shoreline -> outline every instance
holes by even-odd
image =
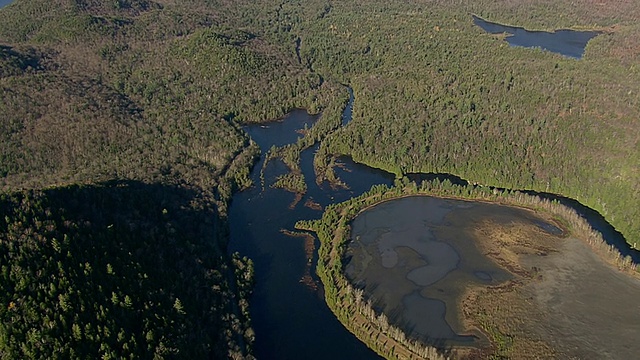
[[[635,264],[621,257],[618,252],[603,243],[602,236],[590,227],[588,223],[571,208],[538,197],[517,192],[502,192],[470,186],[462,187],[435,182],[424,184],[419,188],[414,183],[401,188],[397,187],[375,186],[368,192],[363,195],[340,204],[327,207],[322,220],[297,222],[296,228],[316,232],[321,243],[317,268],[317,272],[326,289],[325,298],[330,308],[343,324],[362,341],[379,354],[391,358],[405,358],[409,359],[429,354],[429,358],[465,357],[484,352],[488,350],[457,346],[450,349],[443,349],[419,343],[410,339],[399,329],[389,324],[387,319],[376,313],[364,299],[362,290],[354,288],[343,272],[344,247],[350,239],[350,222],[363,211],[386,201],[411,196],[432,196],[467,201],[476,201],[520,208],[552,221],[556,225],[562,228],[564,238],[574,237],[585,243],[602,260],[609,266],[638,278]],[[468,288],[458,302],[464,304],[472,290]],[[475,321],[478,330],[487,335],[487,330]],[[496,336],[489,336],[492,340],[492,349],[496,350]],[[460,307],[461,317],[464,308]],[[465,326],[469,323],[463,319]]]

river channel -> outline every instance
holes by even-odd
[[[301,166],[308,189],[304,198],[293,206],[295,195],[282,189],[270,188],[276,177],[288,170],[282,162],[273,160],[264,168],[265,188],[261,186],[260,172],[263,167],[264,157],[255,165],[251,174],[254,186],[233,196],[229,217],[231,232],[229,249],[249,257],[254,261],[256,282],[251,302],[252,324],[256,334],[254,353],[258,359],[327,359],[332,358],[375,359],[380,358],[342,326],[326,305],[315,276],[315,259],[308,259],[309,244],[304,239],[283,234],[281,230],[293,230],[296,220],[320,218],[322,210],[315,206],[304,206],[312,202],[323,208],[330,203],[343,201],[367,191],[374,184],[392,184],[394,175],[355,163],[346,158],[341,160],[344,165],[336,170],[338,176],[349,185],[349,189],[335,189],[325,183],[320,186],[316,184],[313,169],[313,158],[316,147],[304,151],[301,156]],[[263,154],[273,145],[279,146],[295,142],[300,135],[296,130],[312,126],[319,118],[307,114],[305,110],[295,110],[282,121],[244,127],[250,136],[260,147]],[[314,284],[304,280],[310,276]],[[317,248],[318,243],[313,243],[312,247]]]
[[[336,174],[350,189],[335,188],[326,183],[317,186],[312,166],[316,146],[303,151],[301,155],[301,167],[308,189],[304,197],[297,202],[293,193],[270,187],[278,176],[286,172],[288,168],[279,160],[272,160],[263,168],[264,156],[254,165],[251,175],[254,186],[234,195],[229,213],[230,231],[229,251],[250,257],[254,261],[256,282],[251,301],[252,324],[256,335],[254,353],[258,359],[316,359],[339,358],[366,359],[379,357],[343,327],[325,304],[321,286],[315,274],[318,241],[285,235],[282,231],[293,230],[296,220],[321,218],[322,209],[329,204],[341,202],[361,194],[377,184],[392,184],[395,176],[384,171],[353,162],[347,157],[340,158],[341,166],[336,168]],[[244,126],[244,129],[259,146],[264,155],[273,145],[280,146],[295,142],[301,135],[297,130],[312,126],[319,119],[298,108],[280,121],[257,125]],[[437,310],[439,322],[434,325],[414,324],[418,335],[432,336],[432,330],[456,343],[475,342],[479,337],[457,333],[453,317],[435,309],[452,300],[429,295],[429,291],[421,295],[418,290],[414,295],[400,300],[410,305],[428,302],[433,306],[424,311]],[[631,250],[622,237],[596,212],[572,200],[559,197],[561,201],[569,203],[595,227],[604,233],[606,241],[616,246],[625,255],[629,254],[638,262],[638,252]],[[487,262],[473,262],[464,275],[454,275],[468,280],[488,284],[505,280],[509,277]],[[435,178],[449,178],[452,182],[463,184],[467,181],[446,174],[413,174],[411,178],[416,181]],[[348,126],[353,99],[353,94],[343,115],[343,125]],[[448,251],[449,256],[460,256],[458,251]],[[265,187],[261,185],[261,168],[263,172]],[[412,311],[420,313],[419,307],[411,306]],[[548,197],[557,197],[552,194],[539,194]]]

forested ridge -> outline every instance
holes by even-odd
[[[132,358],[175,357],[194,358],[221,357],[244,353],[253,336],[249,327],[246,299],[239,302],[242,312],[240,317],[233,317],[233,302],[251,287],[251,262],[236,257],[231,266],[221,254],[226,239],[217,215],[210,207],[188,203],[197,201],[187,189],[136,182],[119,182],[97,186],[75,186],[39,191],[26,191],[1,197],[0,206],[4,217],[0,222],[0,279],[3,283],[0,332],[0,355],[4,358]],[[232,265],[240,272],[238,288],[229,284],[228,270]]]
[[[11,290],[0,305],[3,324],[29,320],[43,331],[26,336],[20,327],[1,327],[1,357],[42,357],[153,356],[241,357],[250,355],[252,333],[248,325],[246,277],[251,273],[249,262],[226,255],[226,210],[233,192],[249,185],[248,173],[258,151],[239,124],[277,119],[296,106],[324,114],[307,138],[286,149],[273,149],[291,161],[294,172],[299,150],[322,138],[315,165],[324,170],[333,155],[348,154],[358,161],[400,174],[423,171],[451,173],[479,184],[557,193],[576,199],[602,213],[632,244],[640,237],[640,147],[638,125],[640,106],[640,7],[637,1],[601,4],[593,1],[364,1],[279,1],[17,0],[0,11],[0,182],[2,186],[2,288]],[[471,13],[492,21],[535,29],[580,28],[604,32],[589,43],[582,61],[538,50],[514,48],[473,25]],[[200,274],[202,286],[214,288],[187,302],[195,288],[159,271],[153,280],[141,282],[138,276],[148,264],[135,251],[147,252],[151,260],[175,254],[159,244],[183,248],[183,274]],[[101,319],[61,313],[59,296],[76,299],[74,307],[113,295],[98,304],[106,309]],[[354,88],[353,122],[338,131],[341,110],[347,95],[343,84]],[[117,319],[135,312],[145,328],[133,328]],[[142,292],[159,296],[157,311],[146,310]],[[91,328],[80,333],[84,347],[72,345],[74,325]],[[90,256],[127,273],[115,281],[102,262],[95,263]],[[70,292],[48,288],[52,275],[60,279]],[[88,262],[96,274],[87,284],[80,264]],[[296,175],[283,178],[281,186],[295,187],[302,183]],[[182,231],[206,218],[212,220],[197,231]],[[187,317],[180,317],[175,307],[177,297]],[[208,336],[183,330],[193,325]],[[46,270],[33,268],[31,262],[47,264]],[[45,307],[36,313],[21,304]],[[150,341],[145,336],[150,329],[155,334]],[[57,308],[46,309],[52,298]],[[202,313],[201,322],[189,316]],[[129,295],[131,309],[123,300]]]
[[[250,358],[253,337],[248,306],[253,271],[250,260],[227,254],[228,227],[225,215],[232,192],[249,185],[248,174],[258,150],[237,123],[277,119],[296,106],[318,111],[331,102],[342,103],[341,88],[325,82],[275,45],[239,26],[213,3],[195,2],[184,3],[140,1],[17,1],[0,11],[0,181],[3,193],[0,203],[0,262],[2,287],[0,341],[0,358]]]

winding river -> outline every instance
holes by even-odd
[[[287,235],[282,231],[293,230],[296,220],[319,218],[324,207],[331,203],[341,202],[361,194],[377,184],[392,184],[395,176],[384,171],[353,162],[347,157],[340,158],[342,165],[336,168],[336,173],[350,188],[337,190],[326,183],[316,185],[313,167],[313,157],[318,145],[301,153],[301,167],[308,189],[301,201],[296,201],[295,195],[284,190],[269,187],[277,177],[288,170],[280,160],[271,160],[264,169],[265,188],[261,186],[260,174],[265,158],[260,159],[250,174],[255,186],[234,195],[230,209],[230,237],[229,250],[251,258],[255,264],[256,283],[251,301],[252,321],[256,336],[254,352],[258,359],[301,359],[353,358],[357,359],[380,358],[341,325],[325,304],[321,286],[315,274],[318,241]],[[244,128],[265,154],[272,145],[280,146],[295,142],[300,135],[296,130],[311,126],[318,120],[318,116],[310,116],[303,110],[294,110],[283,120],[260,125],[251,125]],[[596,228],[604,233],[606,240],[620,249],[623,254],[632,256],[637,263],[639,257],[637,251],[631,250],[622,237],[596,212],[581,205],[576,201],[551,194],[539,194],[547,197],[556,198],[572,206]],[[494,268],[485,264],[469,268],[474,281],[489,282],[505,278]],[[425,330],[422,334],[427,335],[434,330],[446,333],[445,337],[462,343],[476,339],[455,333],[448,322],[442,322]],[[447,178],[456,183],[465,184],[465,180],[446,174],[411,174],[410,178],[416,181],[434,178]],[[401,300],[414,304],[429,302],[428,298],[415,295]],[[354,96],[350,93],[350,100],[343,115],[343,124],[348,124]],[[440,319],[447,317],[438,309]],[[418,308],[410,307],[419,312]]]

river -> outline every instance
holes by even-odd
[[[282,230],[293,230],[295,222],[302,219],[316,219],[321,217],[321,208],[359,195],[377,184],[392,185],[395,175],[354,162],[347,157],[340,157],[341,166],[336,168],[336,174],[350,189],[333,188],[326,183],[317,186],[313,166],[313,158],[317,145],[301,153],[301,167],[308,189],[301,201],[295,202],[295,195],[284,190],[269,187],[279,175],[288,170],[281,160],[273,160],[263,169],[266,187],[262,188],[260,174],[264,161],[263,156],[254,166],[250,176],[255,186],[234,195],[229,213],[230,231],[229,252],[237,252],[254,260],[256,281],[251,301],[252,324],[256,335],[254,354],[258,359],[316,359],[339,358],[369,359],[379,357],[345,329],[327,307],[322,294],[322,287],[315,274],[317,239],[311,242],[303,238],[285,235]],[[296,130],[312,126],[319,117],[309,115],[303,110],[295,110],[280,121],[257,125],[244,126],[244,129],[259,146],[264,155],[272,145],[280,146],[295,142],[300,135]],[[622,237],[596,212],[571,199],[561,198],[586,217],[591,224],[603,232],[608,243],[616,245],[624,255],[630,254],[638,262],[638,252],[631,250]],[[455,183],[466,184],[465,180],[446,174],[412,174],[411,178],[417,181],[434,178],[447,178]],[[350,100],[343,115],[343,124],[349,124],[353,97],[350,92]],[[474,269],[476,277],[481,279],[488,271]],[[466,340],[449,331],[449,337]],[[541,194],[547,197],[557,197],[552,194]],[[308,259],[307,253],[312,253],[313,259]]]
[[[254,166],[251,176],[255,186],[234,195],[229,216],[231,235],[228,249],[249,257],[254,261],[256,282],[251,302],[252,324],[256,334],[254,353],[258,359],[316,359],[339,358],[370,359],[379,357],[345,329],[326,306],[322,293],[303,279],[309,275],[318,286],[315,274],[315,257],[309,265],[305,239],[284,235],[281,230],[293,230],[296,220],[319,218],[322,211],[305,206],[306,201],[311,201],[323,207],[333,202],[340,202],[361,194],[375,184],[392,184],[394,175],[343,159],[344,167],[336,169],[338,176],[350,186],[349,190],[332,188],[327,183],[317,186],[312,163],[316,147],[305,150],[301,155],[301,166],[308,189],[305,197],[291,208],[295,195],[287,191],[268,187],[278,176],[287,170],[282,161],[270,161],[264,170],[265,188],[261,187],[260,173],[264,162],[264,157]],[[313,126],[318,117],[308,115],[304,110],[295,110],[282,121],[244,127],[250,136],[260,147],[263,154],[273,145],[279,146],[295,142],[299,135],[295,130]]]

